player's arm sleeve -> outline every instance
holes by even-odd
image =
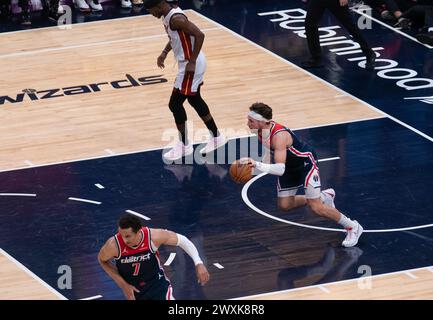
[[[193,243],[187,238],[184,236],[180,234],[176,234],[177,236],[178,241],[177,242],[177,246],[181,247],[192,259],[196,267],[199,264],[203,264],[203,262],[200,257],[197,249]]]
[[[285,170],[285,164],[283,163],[269,164],[261,162],[256,162],[255,165],[256,168],[261,171],[264,172],[274,175],[281,176],[284,174]]]
[[[287,142],[285,137],[280,134],[275,136],[273,144],[274,150],[274,158],[275,164],[271,164],[260,162],[256,162],[255,167],[259,170],[273,175],[282,176],[285,171],[285,165],[287,154]]]

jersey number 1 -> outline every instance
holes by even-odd
[[[132,265],[135,269],[133,275],[133,276],[137,276],[139,273],[140,267],[140,263],[133,263]]]

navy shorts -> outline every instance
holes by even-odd
[[[137,289],[141,291],[138,293],[134,293],[136,300],[176,300],[173,296],[173,290],[170,282],[164,276],[159,279],[155,279],[148,282],[142,287],[137,287]]]
[[[278,197],[284,197],[295,196],[299,188],[303,187],[305,190],[305,194],[307,198],[312,199],[320,197],[321,187],[319,171],[317,163],[317,159],[314,163],[308,160],[304,162],[304,165],[297,167],[286,167],[286,170],[283,175],[278,177],[277,184],[277,193]]]

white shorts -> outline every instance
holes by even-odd
[[[288,197],[296,195],[299,188],[303,186],[305,191],[305,195],[307,199],[315,199],[320,197],[321,191],[321,185],[319,172],[316,166],[312,166],[311,168],[305,177],[305,180],[303,184],[294,187],[288,188],[282,188],[278,179],[277,182],[277,197]]]
[[[203,82],[204,74],[206,70],[206,59],[203,53],[201,51],[196,61],[196,68],[194,74],[186,74],[185,69],[188,61],[179,62],[179,71],[175,79],[174,88],[180,91],[181,94],[189,96],[190,95],[195,95],[197,92],[199,87]]]

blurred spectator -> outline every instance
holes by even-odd
[[[416,36],[417,40],[421,42],[429,45],[433,45],[433,0],[430,0],[430,5],[417,5],[413,7],[407,11],[403,13],[403,16],[409,19],[421,27],[418,34]]]
[[[433,6],[433,0],[367,0],[368,4],[373,7],[381,7],[385,9],[381,11],[381,16],[384,20],[391,21],[395,21],[395,27],[399,27],[403,29],[409,29],[413,25],[417,25],[421,24],[428,23],[428,6]]]
[[[9,15],[10,13],[10,1],[8,0],[0,0],[0,18],[6,19]]]
[[[381,15],[384,20],[399,20],[401,17],[403,12],[410,9],[412,6],[416,5],[416,1],[412,0],[385,0],[383,1],[386,6],[386,10],[382,11]]]
[[[31,25],[31,16],[30,12],[31,6],[30,0],[19,0],[18,3],[19,7],[21,8],[20,19],[22,25]]]
[[[61,4],[60,5],[60,0],[45,0],[43,4],[43,9],[48,15],[48,17],[52,19],[57,20],[59,16],[65,13],[65,11]]]

